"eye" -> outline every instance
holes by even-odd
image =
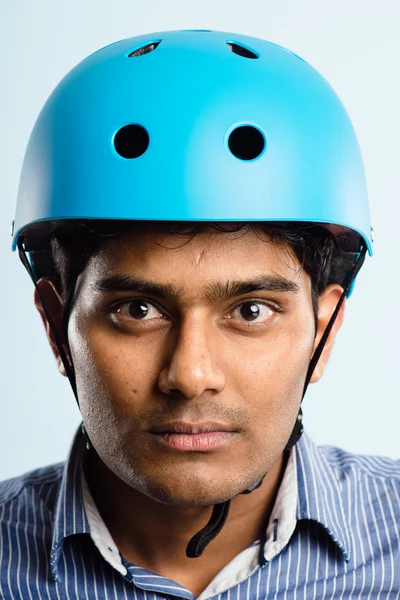
[[[134,299],[136,300],[131,300],[122,304],[117,308],[116,312],[127,318],[135,320],[150,320],[160,318],[164,318],[164,315],[153,305],[149,302],[141,299]]]
[[[237,320],[244,321],[250,323],[263,323],[269,320],[273,316],[274,312],[271,308],[264,304],[260,302],[252,301],[248,301],[241,304],[234,309],[230,314],[230,318]]]

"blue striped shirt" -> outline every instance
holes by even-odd
[[[400,463],[386,458],[353,455],[333,447],[318,447],[304,435],[292,451],[267,529],[262,552],[258,541],[240,554],[218,574],[199,598],[222,600],[254,600],[260,598],[307,599],[400,599]],[[41,469],[0,484],[0,599],[112,599],[157,600],[174,597],[194,600],[193,594],[179,584],[126,561],[120,554],[99,514],[84,480],[82,466],[82,439],[78,432],[66,463]]]

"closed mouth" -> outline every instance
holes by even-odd
[[[234,432],[235,429],[225,424],[215,422],[207,421],[191,423],[184,421],[175,421],[153,427],[148,431],[155,434],[166,434],[170,433],[192,435],[217,432]]]

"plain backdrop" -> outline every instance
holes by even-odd
[[[98,0],[91,2],[87,0],[0,0],[0,189],[1,333],[0,346],[1,368],[0,410],[0,480],[33,468],[64,459],[74,432],[80,421],[74,398],[67,381],[58,373],[38,315],[33,306],[33,287],[16,254],[11,252],[10,225],[13,217],[20,170],[26,144],[35,120],[44,102],[60,79],[80,60],[95,50],[113,41],[147,32],[175,29],[215,29],[258,36],[287,47],[303,57],[321,72],[334,87],[350,113],[362,148],[367,176],[373,224],[376,233],[375,254],[366,264],[358,279],[353,295],[348,302],[346,319],[335,346],[329,367],[322,381],[310,388],[304,403],[306,431],[318,442],[338,445],[356,453],[371,453],[400,458],[399,426],[400,422],[399,359],[400,318],[398,265],[400,214],[400,2],[396,0],[275,0],[230,1],[226,0],[203,0],[197,3],[186,0]]]

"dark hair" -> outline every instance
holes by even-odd
[[[352,268],[355,257],[354,253],[343,253],[338,248],[334,236],[324,226],[304,223],[272,222],[221,223],[213,222],[151,222],[96,220],[86,221],[62,221],[52,234],[50,241],[51,253],[42,251],[37,257],[33,252],[33,260],[38,276],[47,276],[52,278],[62,294],[64,331],[66,332],[77,278],[84,270],[91,256],[95,254],[109,241],[127,235],[145,231],[160,232],[175,235],[186,243],[193,237],[203,232],[212,230],[220,232],[243,232],[250,230],[266,234],[271,241],[281,244],[294,254],[299,262],[300,267],[304,269],[311,278],[313,311],[316,320],[318,307],[318,297],[330,282],[344,285],[348,273]]]

